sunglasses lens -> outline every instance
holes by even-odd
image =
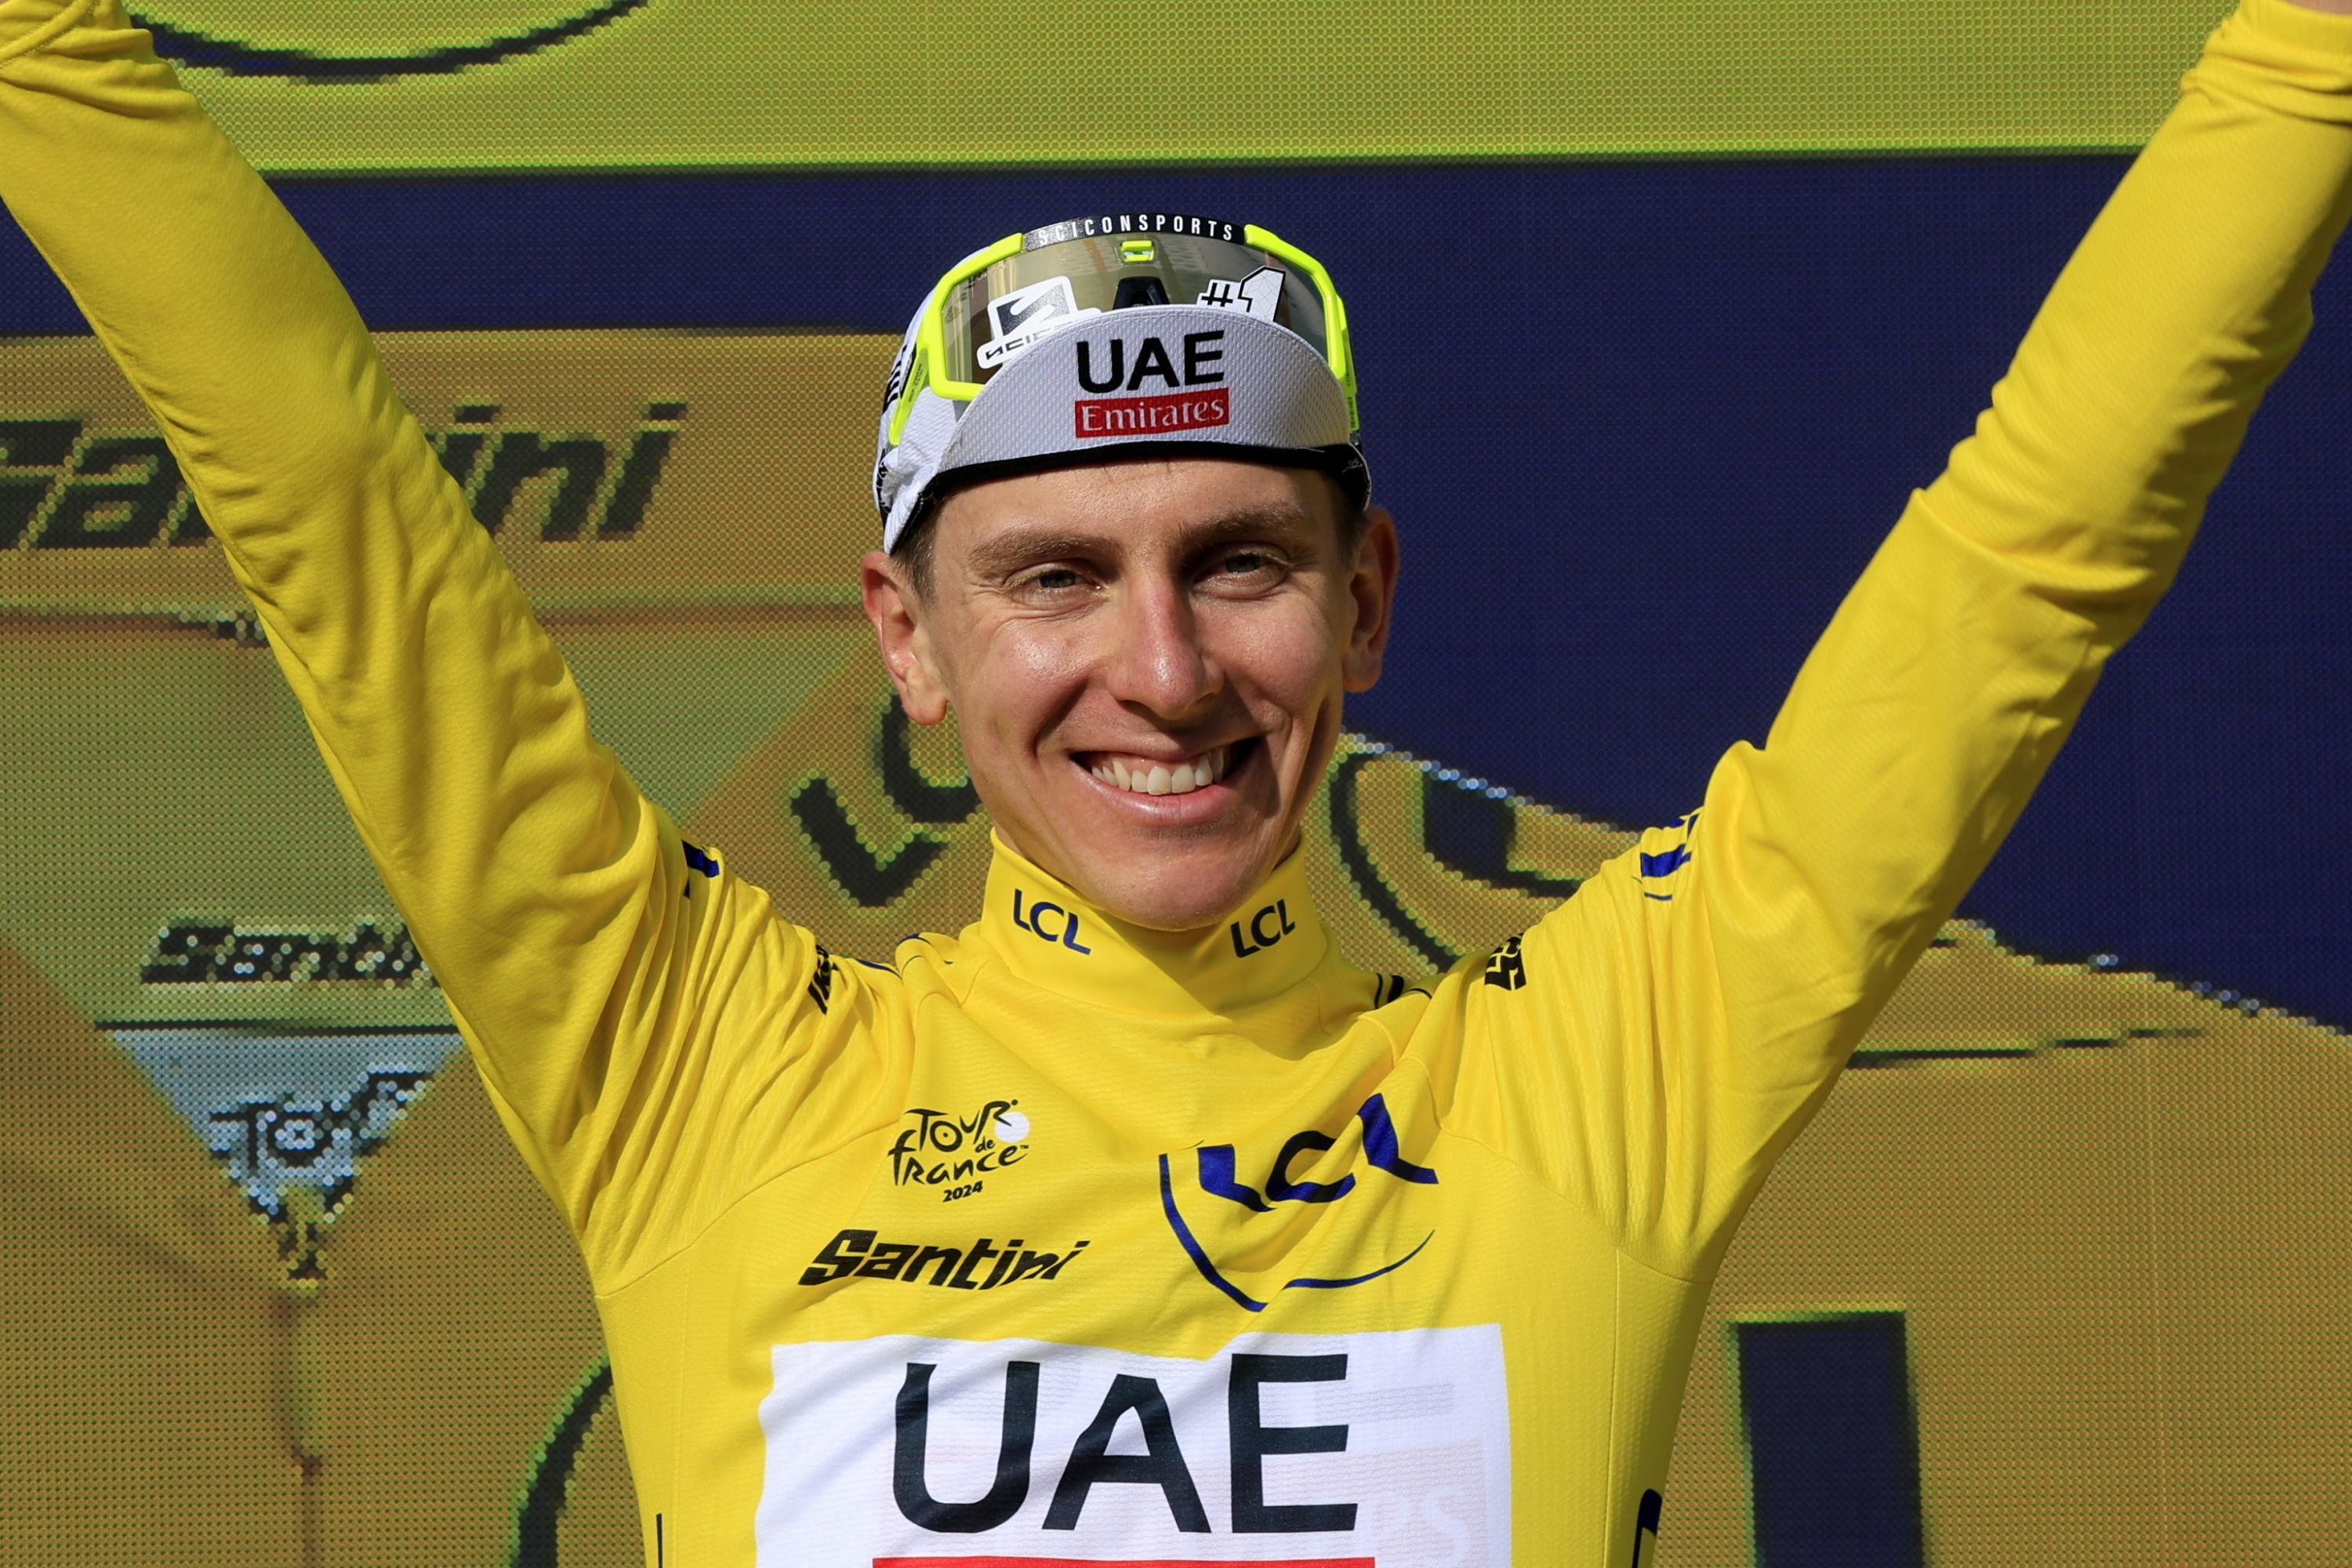
[[[1108,311],[1147,306],[1193,304],[1245,311],[1294,331],[1328,360],[1326,310],[1317,280],[1287,259],[1240,241],[1187,234],[1120,235],[1116,232],[1054,238],[1081,225],[1067,224],[1031,233],[1025,247],[962,279],[947,291],[940,325],[946,377],[953,381],[982,385],[1035,342],[1067,326]]]

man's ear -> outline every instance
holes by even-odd
[[[907,714],[917,723],[928,725],[941,722],[949,709],[947,689],[940,675],[928,629],[929,608],[907,574],[903,564],[885,552],[870,551],[861,563],[862,602],[865,611],[876,631],[883,660]]]
[[[1400,546],[1392,517],[1384,507],[1367,507],[1349,588],[1356,611],[1343,655],[1343,685],[1350,692],[1369,690],[1379,679],[1390,629],[1400,564]]]

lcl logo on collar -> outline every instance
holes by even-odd
[[[1286,900],[1277,900],[1275,903],[1259,910],[1247,921],[1248,941],[1244,940],[1244,923],[1239,921],[1231,923],[1229,932],[1236,958],[1246,958],[1277,943],[1297,929],[1286,911]]]
[[[1035,935],[1042,941],[1060,945],[1080,954],[1090,954],[1091,949],[1079,942],[1080,916],[1053,902],[1041,900],[1024,904],[1024,891],[1015,888],[1013,896],[1013,920],[1016,926]]]

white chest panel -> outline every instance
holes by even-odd
[[[774,1347],[774,1387],[760,1406],[766,1444],[765,1482],[757,1521],[760,1568],[919,1568],[982,1560],[992,1568],[1071,1563],[1149,1565],[1192,1561],[1353,1568],[1505,1568],[1510,1562],[1510,1444],[1501,1331],[1486,1326],[1333,1335],[1245,1334],[1203,1361],[1025,1340],[971,1342],[902,1336]]]

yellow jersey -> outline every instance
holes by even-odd
[[[1732,747],[1691,816],[1645,836],[1524,935],[1441,976],[1381,976],[1351,968],[1319,921],[1295,860],[1215,928],[1175,936],[1128,926],[1000,845],[979,920],[960,935],[911,937],[884,962],[832,953],[647,802],[594,740],[571,676],[378,363],[325,264],[110,0],[0,3],[0,190],[152,409],[305,707],[329,766],[474,1052],[501,1116],[578,1237],[598,1298],[652,1563],[807,1568],[950,1563],[1641,1564],[1654,1537],[1681,1384],[1711,1276],[1740,1216],[1874,1016],[2012,823],[2104,666],[2166,586],[2263,387],[2291,356],[2352,188],[2352,20],[2243,0],[2060,281],[1974,436],[1908,507],[1809,659],[1763,745]]]

